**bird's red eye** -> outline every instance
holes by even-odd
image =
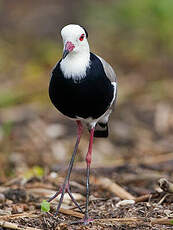
[[[79,39],[81,41],[83,41],[84,37],[84,34],[82,34]]]

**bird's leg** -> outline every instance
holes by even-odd
[[[69,195],[74,204],[79,208],[82,213],[82,210],[74,198],[71,192],[70,193],[69,182],[71,173],[73,166],[74,161],[77,151],[81,136],[83,128],[82,123],[79,121],[77,121],[77,138],[73,153],[69,165],[67,172],[67,174],[64,183],[61,187],[59,191],[53,196],[50,198],[49,198],[48,202],[50,202],[54,199],[60,194],[62,194],[61,195],[58,206],[56,211],[55,216],[58,214],[60,208],[63,201],[64,195],[66,191]]]
[[[86,224],[93,220],[91,219],[89,219],[88,210],[89,203],[90,187],[89,181],[90,171],[90,167],[92,156],[92,150],[93,142],[94,130],[94,126],[90,131],[90,138],[88,150],[86,157],[86,162],[87,166],[86,173],[86,205],[85,209],[84,224]]]
[[[84,218],[80,220],[72,222],[70,223],[73,224],[78,224],[83,223],[85,225],[89,224],[94,219],[90,219],[89,216],[88,212],[89,200],[90,191],[89,186],[90,167],[92,154],[92,148],[93,142],[94,130],[95,128],[93,127],[90,131],[90,138],[88,150],[86,157],[86,162],[87,166],[86,173],[86,202]]]

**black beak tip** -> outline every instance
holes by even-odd
[[[66,55],[67,56],[69,52],[68,50],[64,50],[62,58],[65,59]]]

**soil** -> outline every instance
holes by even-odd
[[[137,202],[133,204],[117,205],[118,202],[120,202],[120,198],[108,190],[102,188],[103,187],[93,183],[91,185],[91,193],[89,210],[90,218],[95,220],[86,226],[80,223],[74,224],[74,222],[80,219],[73,216],[78,211],[68,199],[65,199],[65,203],[63,207],[74,212],[71,214],[64,214],[61,211],[55,218],[54,215],[58,202],[57,200],[52,202],[50,212],[46,213],[41,212],[40,207],[42,200],[48,197],[51,190],[57,190],[61,183],[56,183],[56,181],[63,181],[63,176],[59,169],[59,171],[50,172],[43,178],[38,179],[33,177],[29,180],[25,182],[20,178],[16,180],[8,181],[6,185],[1,185],[1,202],[0,206],[1,214],[0,220],[4,220],[6,222],[16,223],[19,227],[14,229],[24,229],[24,227],[31,227],[35,229],[111,229],[123,230],[124,229],[172,229],[171,223],[173,216],[173,207],[172,203],[173,199],[173,195],[169,192],[163,201],[160,200],[165,196],[166,192],[163,191],[156,186],[156,175],[166,174],[164,164],[160,165],[160,170],[142,165],[133,166],[125,165],[120,167],[108,168],[96,168],[92,170],[91,176],[92,180],[97,177],[102,178],[102,176],[111,179],[112,182],[118,181],[119,184],[131,194],[136,197],[140,197],[144,194],[151,194],[144,202]],[[74,168],[71,180],[72,182],[71,191],[77,194],[85,196],[84,188],[85,180],[85,169]],[[152,223],[153,219],[159,219],[163,218],[168,221],[165,225]],[[79,199],[80,206],[84,209],[85,205],[85,201]],[[145,175],[149,176],[145,178],[141,178],[141,170]],[[169,170],[166,176],[169,177]],[[113,218],[120,218],[119,221]],[[3,228],[3,224],[1,229],[9,229],[7,228]]]

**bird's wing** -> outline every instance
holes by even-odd
[[[97,56],[100,60],[103,66],[104,70],[106,74],[106,75],[111,82],[116,82],[116,75],[113,69],[109,63],[108,63],[102,58],[98,56]]]
[[[105,117],[104,115],[103,120],[105,120],[104,123],[107,119],[108,121],[108,118],[110,114],[111,110],[112,111],[115,101],[116,103],[117,93],[117,88],[116,75],[113,69],[110,64],[105,61],[104,59],[99,56],[97,56],[101,62],[103,66],[105,73],[107,77],[111,82],[114,87],[114,96],[112,101],[110,105],[110,107],[107,112],[109,114],[105,114]]]

